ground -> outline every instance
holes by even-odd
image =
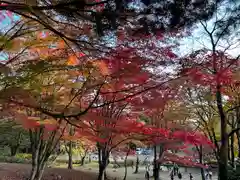
[[[193,177],[194,177],[193,180],[202,180],[201,176],[200,171],[199,169],[192,169],[194,168],[187,169],[187,171],[186,173],[184,168],[180,168],[180,172],[181,172],[183,176],[182,180],[189,180],[189,173],[192,173]],[[130,166],[128,169],[128,176],[127,180],[145,180],[144,173],[145,175],[145,169],[144,167],[140,167],[139,169],[139,173],[137,174],[133,174],[133,170]],[[124,173],[124,168],[119,168],[115,170],[111,168],[110,170],[110,168],[107,170],[107,174],[110,176],[115,177],[119,177],[119,179],[123,179]],[[161,180],[170,180],[169,172],[167,171],[161,171],[160,174]],[[85,172],[96,172],[97,170],[97,168],[90,168],[84,167],[86,168],[77,168],[75,169],[80,169],[84,171]],[[213,176],[212,180],[217,180],[216,171],[213,175]],[[178,179],[176,176],[175,179]]]
[[[98,171],[96,167],[90,167],[84,166],[86,167],[75,167],[75,170],[69,170],[65,168],[47,168],[45,172],[43,180],[95,180],[97,175],[97,171]],[[31,167],[30,165],[20,164],[0,163],[0,180],[26,180],[26,176],[27,177]],[[127,180],[145,180],[144,175],[145,171],[144,167],[141,167],[138,174],[133,174],[133,170],[132,168],[128,168],[128,176]],[[180,170],[183,174],[183,180],[189,180],[189,172],[193,173],[194,180],[201,180],[199,170],[195,169],[188,169],[188,172],[185,172],[185,169],[180,169]],[[117,179],[121,180],[124,174],[124,168],[120,168],[116,170],[110,168],[106,171],[108,172],[108,176],[114,178],[114,177],[118,177]],[[170,180],[169,173],[170,172],[161,172],[161,180]],[[216,180],[217,178],[218,177],[214,176],[213,180]]]
[[[47,168],[44,175],[43,180],[95,180],[96,178],[96,174],[89,172],[84,172],[80,170],[71,170],[60,168]],[[4,163],[0,163],[0,180],[26,180],[27,176],[28,177],[31,167],[30,165],[20,164],[14,164]]]

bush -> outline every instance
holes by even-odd
[[[16,163],[27,163],[25,164],[31,163],[32,159],[31,158],[31,154],[29,157],[29,154],[24,154],[26,155],[19,154],[21,155],[17,155],[13,157],[9,156],[0,156],[0,162]]]
[[[21,159],[26,159],[31,160],[32,159],[32,155],[30,154],[22,153],[18,153],[18,155],[17,153],[15,157]]]

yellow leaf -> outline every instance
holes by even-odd
[[[79,89],[81,89],[83,85],[83,83],[81,82],[76,82],[72,84],[72,88]]]
[[[57,124],[57,121],[53,119],[47,119],[43,121],[43,124]]]

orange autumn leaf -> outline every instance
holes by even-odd
[[[109,75],[109,70],[105,62],[97,60],[96,60],[92,62],[94,66],[98,67],[103,75]]]
[[[76,56],[73,55],[69,56],[69,57],[67,61],[67,65],[77,65],[78,64],[78,60]]]
[[[61,49],[65,47],[65,43],[62,39],[58,44],[58,48]]]

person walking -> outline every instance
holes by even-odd
[[[178,173],[178,178],[181,179],[182,179],[182,175],[179,171]]]
[[[174,176],[178,174],[179,170],[178,165],[175,163],[174,162],[173,168],[174,172]]]
[[[150,179],[150,172],[149,174],[150,168],[150,164],[147,164],[146,169],[145,175],[145,179],[148,180]]]
[[[170,174],[170,176],[171,180],[174,180],[174,174],[173,169]]]
[[[212,171],[209,171],[208,176],[210,180],[212,180]]]
[[[191,173],[189,173],[190,180],[193,180],[193,177]]]

